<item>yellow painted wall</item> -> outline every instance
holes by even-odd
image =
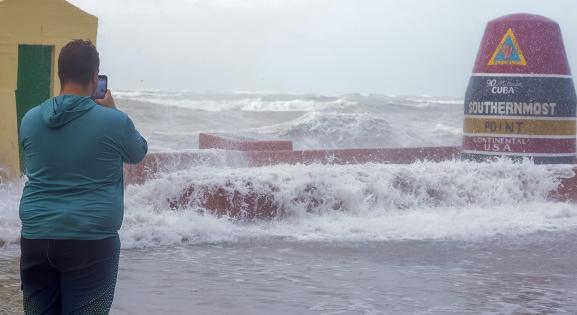
[[[98,21],[96,17],[86,13],[64,0],[0,0],[0,169],[5,169],[0,174],[8,172],[9,177],[15,178],[20,175],[19,149],[16,116],[16,104],[15,91],[17,87],[18,45],[22,44],[54,46],[53,71],[52,78],[53,95],[59,94],[60,87],[58,78],[57,57],[62,47],[72,39],[89,39],[96,43]]]
[[[15,100],[15,94],[13,90],[0,90],[0,177],[5,176],[9,178],[16,178],[19,174],[19,150],[17,130],[16,105]]]

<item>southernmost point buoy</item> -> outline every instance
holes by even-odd
[[[464,111],[465,115],[462,154],[464,158],[480,160],[493,156],[507,156],[515,158],[527,157],[540,164],[556,164],[563,163],[572,164],[576,162],[576,112],[577,98],[559,26],[556,22],[541,16],[525,14],[516,14],[499,18],[488,23],[479,51],[466,94]]]

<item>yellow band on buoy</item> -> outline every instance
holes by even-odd
[[[511,119],[489,118],[486,117],[482,118],[465,118],[464,127],[464,133],[469,134],[496,134],[542,136],[575,136],[577,129],[576,120],[542,120],[520,119]]]

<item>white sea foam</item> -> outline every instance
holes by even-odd
[[[131,186],[128,191],[126,216],[122,234],[125,246],[133,247],[228,241],[249,237],[264,238],[279,237],[299,240],[350,241],[448,239],[465,240],[494,236],[498,234],[519,235],[541,231],[561,231],[577,228],[577,209],[572,205],[547,201],[548,192],[556,189],[558,176],[572,176],[570,166],[544,167],[529,163],[515,164],[507,161],[485,164],[452,161],[441,163],[419,163],[411,165],[362,165],[334,166],[316,165],[278,166],[246,169],[240,168],[235,169],[200,167],[165,175],[142,186]],[[190,184],[212,187],[227,187],[228,191],[255,192],[261,195],[272,195],[277,205],[287,214],[274,220],[242,223],[208,214],[199,205],[202,201],[193,198],[186,209],[170,210],[168,200],[179,195]]]
[[[309,112],[296,119],[283,123],[254,129],[249,131],[259,134],[265,135],[269,138],[274,137],[293,140],[299,148],[343,148],[376,147],[404,147],[413,145],[423,138],[420,132],[399,125],[404,122],[398,122],[383,116],[377,116],[365,113]],[[424,135],[427,139],[430,135]]]
[[[517,164],[507,161],[480,164],[457,161],[439,163],[418,163],[410,165],[381,165],[375,164],[336,166],[315,165],[277,166],[257,168],[220,168],[201,166],[166,174],[143,185],[129,186],[126,195],[125,221],[120,234],[125,248],[196,243],[231,241],[247,238],[264,238],[279,237],[300,240],[349,241],[447,239],[468,240],[503,234],[519,235],[541,231],[561,231],[577,228],[577,209],[573,205],[548,201],[548,193],[556,189],[558,177],[567,177],[573,174],[570,166],[536,166],[528,162]],[[178,196],[191,184],[212,187],[227,187],[228,191],[255,192],[261,195],[272,195],[277,205],[287,212],[284,216],[271,220],[244,223],[210,214],[199,206],[200,200],[192,199],[189,208],[171,211],[167,200]],[[22,183],[0,185],[0,241],[14,244],[19,234],[18,204]]]
[[[15,242],[19,236],[20,232],[20,224],[18,208],[21,192],[23,185],[23,181],[11,182],[4,182],[0,181],[0,249],[6,243],[10,244]]]

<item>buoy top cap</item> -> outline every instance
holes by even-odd
[[[541,22],[554,24],[558,24],[558,23],[551,19],[541,15],[524,13],[515,13],[517,14],[512,14],[500,17],[490,21],[489,24],[494,23],[511,22],[522,21]]]
[[[555,21],[543,16],[531,14],[512,14],[490,21],[487,25],[473,72],[478,73],[545,75],[554,75],[567,76],[571,74],[559,25]]]

